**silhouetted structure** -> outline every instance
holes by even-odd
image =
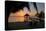
[[[29,15],[27,14],[24,15],[25,20],[23,21],[28,21],[29,19]]]
[[[39,15],[39,18],[45,18],[45,15],[43,11],[41,11]]]

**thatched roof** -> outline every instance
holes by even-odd
[[[29,14],[25,14],[24,16],[29,16]]]

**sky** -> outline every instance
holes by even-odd
[[[28,9],[29,8],[24,7],[23,10],[21,8],[19,12],[13,13],[10,14],[9,19],[9,22],[17,22],[15,21],[23,22],[24,21],[24,17],[13,17],[15,18],[10,17],[11,16],[23,16],[27,13],[31,16],[35,16],[36,12],[37,13],[35,8],[33,4],[34,3],[29,3],[30,11],[30,13]],[[42,10],[44,13],[44,4],[42,3],[37,3],[38,12],[39,14]]]
[[[45,7],[44,3],[37,3],[38,12],[40,13],[40,11],[44,11],[43,12],[45,11]]]
[[[44,5],[45,7],[44,3],[36,3],[38,9],[38,13],[40,13],[42,10],[44,13],[44,7],[45,9]],[[36,9],[34,7],[33,3],[29,3],[29,6],[31,10],[35,11]]]

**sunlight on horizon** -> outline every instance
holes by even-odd
[[[30,12],[28,11],[30,13],[26,13],[26,10],[24,11],[25,10],[21,10],[15,13],[11,13],[9,17],[8,22],[24,22],[24,15],[27,14],[29,14],[31,16],[35,16],[36,12],[36,11],[31,10]],[[12,18],[10,16],[16,16]],[[18,16],[23,16],[23,17],[16,17]]]

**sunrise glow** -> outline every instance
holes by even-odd
[[[18,12],[12,13],[11,13],[9,17],[9,22],[24,22],[24,18],[25,20],[24,16],[25,14],[29,14],[31,16],[36,16],[34,15],[38,12],[31,10],[30,12],[25,6],[24,10],[20,9]],[[11,17],[10,16],[16,16],[14,17],[11,19],[10,20]]]

